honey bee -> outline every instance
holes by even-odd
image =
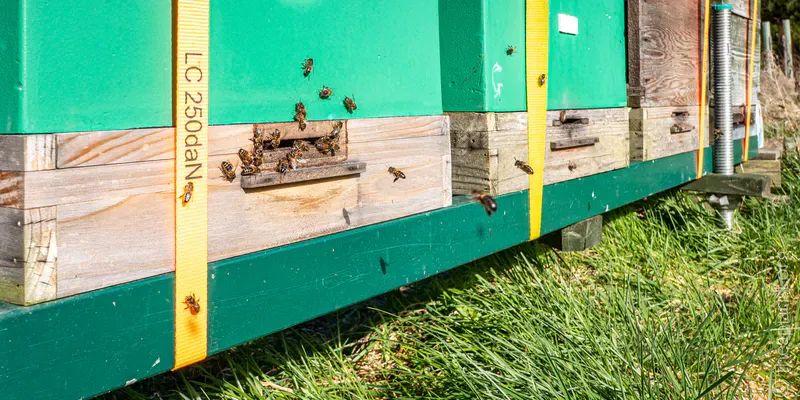
[[[227,161],[223,161],[219,167],[222,172],[224,177],[229,181],[235,180],[236,176],[235,167],[229,162]]]
[[[577,169],[577,164],[573,161],[569,161],[568,164],[568,168],[571,172],[572,171],[576,169]]]
[[[184,206],[190,202],[192,198],[193,194],[194,186],[192,182],[188,182],[185,186],[184,189],[184,193],[178,198],[182,198],[182,205]]]
[[[296,113],[306,114],[307,112],[307,111],[304,104],[302,102],[298,102],[297,104],[296,102],[296,107],[295,109]]]
[[[327,99],[333,94],[332,90],[328,87],[327,86],[323,86],[323,89],[319,91],[319,97],[322,99]]]
[[[260,172],[260,168],[256,166],[252,165],[242,165],[241,168],[241,176],[255,175],[256,174]]]
[[[301,101],[296,104],[296,112],[294,118],[294,120],[298,122],[301,130],[305,130],[306,126],[307,126],[306,122],[307,112],[305,106]]]
[[[335,156],[335,153],[340,150],[338,139],[332,139],[328,137],[322,137],[316,140],[314,145],[317,150],[322,153],[330,153],[331,156]]]
[[[269,149],[270,145],[273,148],[278,148],[280,145],[282,135],[279,129],[275,129],[275,130],[270,137],[266,140],[264,140],[263,144],[262,149],[265,150]]]
[[[184,302],[183,302],[186,306],[184,310],[188,309],[192,315],[197,315],[200,311],[200,306],[199,299],[196,298],[194,292],[191,296],[186,296]]]
[[[515,46],[511,46],[510,44],[506,50],[506,54],[510,56],[511,55],[513,55],[516,50]]]
[[[724,135],[722,131],[718,129],[715,129],[714,132],[714,139],[717,140]]]
[[[559,115],[559,121],[563,123],[566,122],[567,118],[567,114],[566,110],[562,110]]]
[[[492,213],[496,212],[498,207],[496,202],[494,198],[482,192],[478,191],[473,191],[471,197],[475,201],[479,202],[483,206],[485,211],[486,211],[487,215],[491,217]]]
[[[289,167],[289,163],[287,159],[285,158],[281,158],[276,167],[276,172],[277,172],[283,175],[288,171]]]
[[[343,126],[343,121],[339,121],[333,125],[333,129],[330,135],[333,139],[338,140],[339,135]]]
[[[532,167],[527,163],[523,161],[515,159],[515,161],[514,165],[526,173],[530,175],[534,175],[534,171]]]
[[[391,167],[388,167],[388,172],[394,176],[394,181],[392,182],[395,182],[400,179],[406,179],[406,177],[404,173],[400,170],[394,167],[389,166]]]
[[[289,165],[292,170],[296,170],[297,168],[298,161],[299,155],[297,150],[296,149],[292,149],[287,155],[286,160],[288,161]]]
[[[538,84],[541,88],[546,82],[546,74],[541,74],[538,79]]]
[[[346,96],[344,100],[344,105],[347,111],[352,114],[357,108],[357,106],[354,100],[349,97]]]
[[[308,77],[312,71],[313,69],[314,62],[312,58],[309,58],[305,60],[304,59],[304,63],[302,63],[304,73],[304,77]]]
[[[250,165],[253,163],[253,159],[251,153],[244,149],[240,149],[238,152],[238,155],[243,165]]]
[[[263,128],[259,127],[259,126],[254,124],[253,129],[253,137],[249,140],[253,142],[254,148],[261,148],[263,145]]]

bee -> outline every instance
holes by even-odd
[[[471,197],[475,201],[479,202],[483,206],[485,211],[486,211],[487,215],[491,217],[492,213],[496,212],[498,207],[496,202],[494,198],[482,192],[478,191],[473,191]]]
[[[724,135],[722,131],[718,129],[715,129],[714,132],[714,139],[717,140]]]
[[[532,167],[527,163],[523,161],[515,159],[515,161],[514,165],[526,173],[530,175],[534,175],[534,171]]]
[[[253,163],[253,159],[251,153],[244,149],[240,149],[238,152],[238,155],[243,165],[250,165]]]
[[[310,144],[310,143],[304,140],[295,140],[292,145],[292,148],[299,151],[301,153],[309,150],[311,145]]]
[[[296,102],[296,107],[295,109],[296,113],[306,114],[307,112],[305,106],[302,102],[298,102],[297,104]]]
[[[194,292],[191,296],[186,296],[184,301],[183,303],[187,306],[183,309],[188,309],[192,315],[197,315],[200,311],[200,306],[199,299],[196,298]]]
[[[288,161],[289,165],[292,170],[296,170],[297,168],[298,161],[299,155],[297,150],[293,149],[287,154],[286,161]]]
[[[276,129],[275,129],[269,141],[265,141],[264,144],[264,149],[266,149],[268,145],[269,146],[273,148],[278,148],[280,145],[281,139],[281,135],[282,137],[280,130]]]
[[[319,97],[322,99],[327,99],[333,94],[332,90],[328,87],[327,86],[323,86],[323,89],[319,91]]]
[[[241,176],[255,175],[256,174],[260,172],[260,168],[256,166],[252,165],[242,165],[241,168]]]
[[[261,148],[263,145],[263,128],[259,127],[259,126],[254,124],[253,129],[253,137],[249,140],[253,142],[254,148]]]
[[[516,50],[515,46],[512,46],[510,44],[506,50],[506,54],[509,55],[509,56],[514,54]]]
[[[304,77],[308,77],[312,71],[313,69],[314,62],[312,58],[309,58],[305,60],[304,59],[304,63],[302,63],[304,73]]]
[[[257,151],[254,151],[254,155],[253,161],[252,165],[255,167],[260,167],[263,163],[263,150],[261,149],[257,149]],[[261,155],[257,156],[256,157],[255,153],[257,153]]]
[[[559,115],[559,121],[563,123],[566,122],[567,118],[567,114],[566,110],[562,110]]]
[[[330,136],[336,140],[338,140],[339,135],[343,126],[343,122],[342,121],[338,121],[337,123],[333,125],[333,129],[331,133],[330,132]]]
[[[229,162],[227,161],[223,161],[219,167],[222,172],[224,177],[229,181],[235,180],[236,176],[235,167]]]
[[[546,82],[546,74],[541,74],[538,79],[538,84],[541,88]]]
[[[297,113],[293,119],[299,123],[299,127],[301,130],[305,130],[307,126],[306,119],[306,115],[301,113]]]
[[[184,193],[178,198],[182,198],[182,205],[184,206],[190,202],[192,198],[193,194],[194,186],[192,182],[188,182],[185,186],[184,189]]]
[[[346,96],[344,100],[344,105],[347,111],[352,114],[357,108],[357,106],[354,100],[349,97]]]
[[[572,171],[576,169],[577,169],[577,164],[573,161],[569,161],[568,164],[568,168],[571,172]]]
[[[400,170],[394,167],[389,166],[391,167],[388,167],[388,172],[394,176],[394,181],[392,182],[395,182],[400,179],[406,179],[406,177],[404,173]]]
[[[289,163],[287,159],[285,158],[281,158],[276,167],[276,172],[277,172],[283,175],[288,171],[289,167]]]

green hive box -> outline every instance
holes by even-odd
[[[623,107],[627,105],[625,18],[625,0],[550,0],[549,78],[548,109],[552,110]],[[561,33],[559,19],[573,19],[577,19],[578,34]],[[560,25],[568,25],[567,21]]]
[[[439,0],[443,108],[449,112],[509,112],[526,110],[525,85],[525,0]],[[550,5],[550,18],[549,87],[548,108],[552,110],[625,107],[627,103],[625,24],[625,8],[623,0],[551,0]],[[578,23],[578,34],[561,33],[559,27],[559,13],[576,18]],[[516,46],[516,52],[509,57],[506,53],[507,46]]]
[[[309,108],[309,119],[337,119],[349,117],[341,103],[343,96],[354,96],[359,106],[353,118],[441,114],[439,55],[438,4],[431,0],[324,0],[278,1],[240,0],[211,2],[210,124],[291,121],[295,102],[303,100]],[[172,13],[170,0],[42,1],[6,0],[0,3],[0,133],[41,133],[159,127],[172,125]],[[307,80],[303,78],[301,64],[307,56],[315,59],[315,70]],[[334,89],[334,97],[326,102],[316,96],[324,84]]]

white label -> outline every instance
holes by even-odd
[[[576,35],[578,34],[578,19],[577,17],[565,14],[558,14],[558,22],[559,32],[567,34]]]

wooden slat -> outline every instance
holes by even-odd
[[[283,174],[274,171],[262,172],[258,174],[245,176],[241,177],[241,187],[244,189],[251,189],[303,182],[310,182],[320,180],[360,174],[366,170],[366,164],[357,162],[346,162],[338,164],[301,168],[295,170],[290,170]]]
[[[0,171],[9,171],[13,172],[32,171],[51,169],[55,168],[56,155],[55,152],[55,142],[54,135],[2,135],[0,138]]]

